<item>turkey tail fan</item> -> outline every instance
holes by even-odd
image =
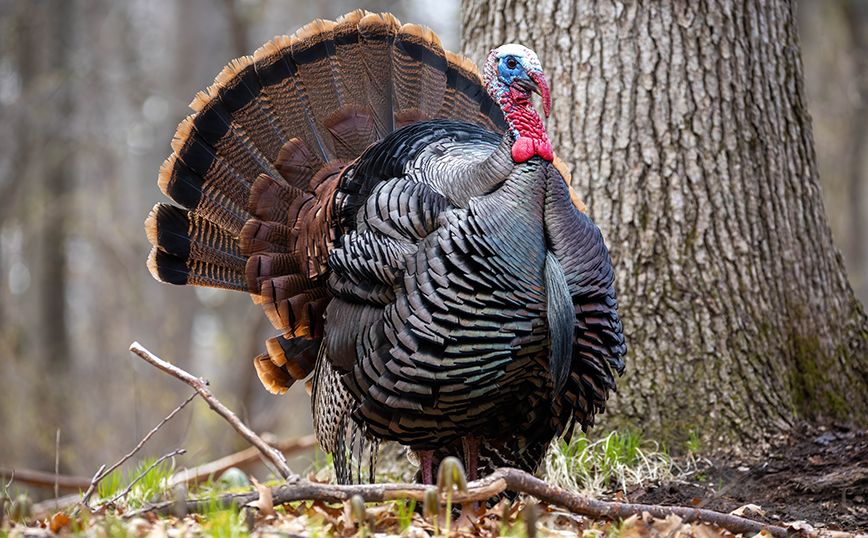
[[[419,121],[441,118],[470,122],[499,133],[507,129],[502,113],[487,95],[475,65],[461,57],[444,51],[438,37],[429,28],[401,23],[390,14],[374,14],[359,10],[332,21],[318,20],[301,28],[294,36],[277,36],[252,54],[229,62],[208,89],[198,93],[189,105],[194,113],[180,123],[171,144],[173,152],[160,168],[159,187],[176,205],[157,204],[146,221],[147,235],[153,246],[147,265],[155,279],[171,284],[202,286],[249,292],[281,334],[266,343],[267,352],[254,359],[254,366],[267,390],[283,393],[295,381],[310,376],[323,335],[324,313],[331,297],[326,287],[328,252],[341,233],[333,225],[333,209],[338,176],[365,149],[394,130]]]

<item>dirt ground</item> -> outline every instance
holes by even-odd
[[[857,431],[838,428],[810,429],[803,427],[765,457],[749,461],[731,457],[712,459],[688,483],[670,483],[655,488],[637,489],[627,495],[630,501],[647,504],[698,506],[722,512],[730,512],[748,504],[757,505],[764,513],[750,514],[752,518],[770,523],[804,521],[818,528],[849,531],[868,531],[868,430]]]

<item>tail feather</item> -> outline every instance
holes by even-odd
[[[148,261],[149,270],[156,279],[167,283],[205,286],[244,291],[248,291],[246,275],[246,259],[232,236],[220,227],[186,210],[167,204],[156,204],[145,223],[148,238],[154,246]]]
[[[290,37],[280,36],[258,49],[254,54],[255,67],[261,83],[263,92],[271,104],[285,131],[300,139],[317,154],[318,158],[324,162],[329,160],[330,155],[323,140],[316,130],[312,112],[303,87],[297,80],[298,67],[292,57]]]
[[[334,21],[316,20],[300,29],[291,39],[291,55],[297,69],[296,82],[299,90],[309,107],[311,120],[316,132],[326,133],[325,122],[332,111],[342,108],[342,95],[345,91],[339,69],[336,64],[333,35]],[[320,139],[324,147],[325,153],[329,160],[337,157],[332,136],[321,136]],[[330,91],[321,91],[327,87]]]
[[[303,380],[313,372],[315,367],[317,352],[320,342],[316,340],[296,339],[288,339],[278,335],[266,341],[267,353],[257,356],[254,360],[254,365],[261,382],[271,393],[282,394],[296,381]]]
[[[260,294],[262,284],[277,275],[282,275],[297,274],[301,270],[295,254],[268,252],[263,254],[256,254],[250,257],[246,266],[247,285],[251,293]]]
[[[248,260],[242,254],[239,246],[231,235],[212,223],[196,215],[175,206],[167,204],[157,204],[150,214],[145,224],[148,235],[153,245],[171,255],[221,266],[236,271],[244,271]]]
[[[216,79],[216,96],[232,117],[233,121],[245,132],[253,143],[271,164],[275,162],[282,147],[289,137],[273,111],[270,103],[262,91],[262,87],[256,72],[252,57],[245,56],[230,63]],[[204,108],[208,102],[199,105],[195,100],[191,107],[198,111]]]
[[[443,98],[446,87],[446,79],[445,72],[447,67],[446,54],[438,38],[430,29],[410,24],[403,25],[395,39],[392,57],[396,102],[397,116],[416,109],[429,119],[436,117],[443,105]]]
[[[192,123],[197,133],[222,157],[241,179],[250,182],[263,173],[274,175],[278,175],[275,168],[250,139],[248,135],[233,119],[231,115],[219,99],[214,99],[193,117]],[[179,154],[182,159],[185,155]]]
[[[162,282],[171,284],[201,286],[245,292],[249,291],[246,284],[246,275],[226,268],[194,260],[186,259],[169,254],[156,247],[151,250],[148,260],[148,267],[154,278]]]
[[[173,154],[164,163],[159,174],[159,186],[166,195],[179,204],[232,233],[238,233],[250,216],[246,209],[246,203],[249,196],[249,187],[232,176],[231,170],[222,165],[220,158],[210,157],[211,164],[203,174],[196,171],[205,164],[197,158],[188,159],[193,165],[192,167]],[[197,144],[189,146],[197,151],[205,146]]]
[[[447,52],[446,57],[448,64],[447,74],[448,88],[442,109],[438,117],[447,118],[459,121],[469,121],[465,118],[475,118],[474,122],[491,131],[502,132],[505,128],[503,113],[497,104],[490,99],[480,82],[478,70],[473,62],[462,56]]]
[[[306,188],[316,173],[324,164],[305,142],[297,138],[293,138],[282,147],[275,165],[284,180],[292,186],[301,189]]]

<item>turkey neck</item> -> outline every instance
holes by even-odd
[[[511,89],[502,99],[500,104],[515,139],[511,149],[511,157],[517,163],[522,163],[534,156],[539,156],[548,161],[553,161],[553,149],[547,138],[546,132],[539,115],[528,98],[527,94],[519,90]]]
[[[512,148],[516,139],[511,131],[507,129],[497,148],[485,159],[469,166],[469,170],[455,170],[453,180],[442,185],[443,193],[454,204],[459,207],[467,207],[471,198],[489,193],[501,184],[509,176],[516,164],[512,156]]]

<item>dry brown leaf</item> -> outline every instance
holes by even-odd
[[[258,509],[261,515],[266,518],[273,517],[277,515],[274,509],[273,502],[272,492],[270,487],[259,483],[253,476],[251,480],[257,489],[259,495],[259,499],[247,503],[247,506]]]
[[[343,529],[351,529],[355,528],[355,524],[352,512],[352,507],[351,502],[344,502],[342,507],[341,512],[337,519]]]
[[[57,533],[63,528],[69,526],[72,520],[65,514],[61,512],[57,512],[51,519],[50,528],[53,533]]]
[[[724,531],[718,527],[709,523],[704,523],[691,526],[691,535],[697,538],[719,538],[724,535]]]
[[[730,514],[742,517],[751,517],[755,515],[765,516],[766,512],[761,509],[761,507],[755,504],[746,504],[730,512]]]
[[[324,532],[332,528],[337,529],[343,528],[341,520],[344,510],[343,505],[336,507],[332,507],[321,501],[314,501],[306,513],[307,517],[323,519]]]
[[[804,531],[809,533],[814,531],[814,527],[804,521],[795,521],[789,522],[784,523],[784,526],[798,531]]]
[[[655,519],[646,512],[643,515],[643,519],[656,531],[666,536],[672,536],[672,538],[678,538],[679,531],[683,532],[685,525],[683,522],[682,518],[674,514],[670,514],[664,519]]]
[[[128,533],[137,538],[141,538],[145,536],[151,528],[152,524],[147,519],[140,517],[135,517],[129,522],[128,529]]]

